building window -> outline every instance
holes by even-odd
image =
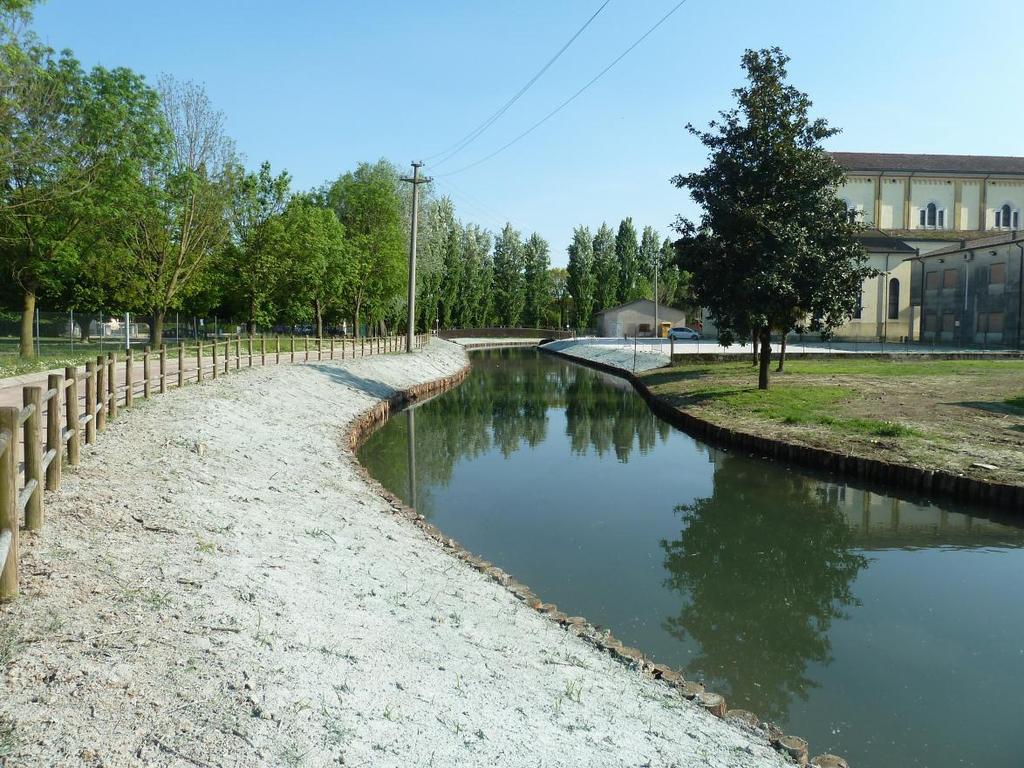
[[[1008,230],[1011,229],[1019,229],[1020,223],[1020,211],[1011,207],[1007,202],[995,211],[995,228]]]
[[[988,323],[987,332],[1000,333],[1004,330],[1004,312],[990,312],[988,315]]]
[[[859,207],[844,197],[842,201],[846,209],[846,217],[850,223],[857,223],[861,218],[861,213]]]
[[[957,287],[958,271],[955,269],[946,269],[943,273],[943,289],[949,289]]]
[[[932,202],[925,207],[919,210],[919,224],[921,228],[940,229],[945,229],[946,210],[938,208],[936,203]]]
[[[942,316],[942,332],[953,332],[955,328],[955,315],[952,313],[944,313]]]
[[[923,332],[935,333],[937,329],[937,315],[934,313],[925,313],[922,318]]]
[[[899,280],[893,277],[889,282],[888,309],[888,319],[893,320],[899,319],[900,295],[899,296],[900,287]]]
[[[862,318],[863,309],[863,305],[862,301],[863,297],[863,291],[858,294],[856,305],[853,312],[852,319],[856,319],[858,320]]]
[[[991,265],[989,273],[989,283],[992,285],[1001,285],[1005,284],[1005,263],[995,263]]]
[[[926,290],[937,290],[939,287],[939,272],[937,271],[931,271],[926,274],[926,285],[925,283]]]

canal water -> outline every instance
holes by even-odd
[[[473,552],[493,562],[571,615],[578,614],[611,630],[619,639],[725,695],[731,707],[745,708],[811,741],[812,751],[842,754],[856,766],[1011,767],[1024,761],[1024,529],[949,501],[932,502],[708,446],[658,420],[626,382],[535,351],[474,352],[472,373],[459,387],[395,417],[367,440],[358,456],[373,476]]]

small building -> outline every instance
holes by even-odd
[[[870,229],[859,234],[857,238],[867,255],[867,265],[879,271],[879,275],[864,281],[858,305],[851,319],[836,330],[834,335],[838,340],[877,341],[900,341],[913,340],[918,322],[910,298],[910,284],[912,276],[912,259],[918,251],[900,239],[892,237],[878,229]]]
[[[1012,232],[966,241],[924,254],[914,259],[914,271],[911,288],[911,302],[920,308],[922,322],[920,341],[926,344],[947,344],[959,346],[994,346],[1021,349],[1024,341],[1024,317],[1022,313],[1022,283],[1024,279],[1024,232]]]
[[[652,337],[656,336],[655,315],[655,302],[650,299],[640,299],[600,311],[595,314],[595,321],[598,335],[603,337],[644,336]],[[657,308],[658,322],[668,322],[675,326],[685,324],[685,313],[677,309],[659,304]]]

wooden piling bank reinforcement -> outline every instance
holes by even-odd
[[[0,601],[16,598],[19,590],[19,530],[38,531],[44,526],[44,492],[60,489],[63,467],[80,463],[82,442],[94,444],[120,410],[135,407],[137,394],[148,400],[156,383],[160,393],[168,392],[167,347],[162,345],[159,351],[159,374],[153,377],[150,362],[151,351],[147,346],[142,354],[143,380],[135,381],[134,356],[130,349],[124,357],[124,384],[117,384],[117,354],[102,355],[80,367],[66,367],[63,374],[49,374],[47,387],[24,386],[22,408],[0,407]],[[207,372],[213,380],[230,372],[231,339],[214,340],[205,347],[213,354],[206,357],[203,342],[196,344],[195,369],[185,370],[185,346],[178,345],[177,390],[192,382],[202,383]],[[361,355],[403,350],[404,336],[373,337],[366,352],[365,338],[314,339],[317,360],[355,358],[358,343]],[[248,341],[248,367],[254,366],[254,354],[259,358],[261,366],[267,365],[266,338],[261,336],[259,349],[254,352],[252,337]],[[241,339],[235,338],[235,370],[241,370]],[[421,348],[430,338],[429,333],[415,336],[415,348]],[[279,363],[284,338],[276,337]],[[219,370],[219,346],[223,344],[223,369]],[[309,357],[309,338],[305,342],[307,361]],[[289,344],[294,352],[294,336]]]
[[[706,690],[702,682],[685,680],[679,671],[650,659],[641,650],[625,646],[608,631],[597,627],[580,616],[567,616],[553,603],[544,602],[528,587],[498,567],[468,551],[453,538],[447,536],[420,514],[373,478],[354,455],[360,445],[395,413],[418,402],[458,386],[470,373],[472,366],[468,363],[456,373],[400,391],[373,406],[351,422],[344,436],[344,443],[352,454],[352,462],[364,481],[389,503],[392,513],[408,520],[438,545],[503,587],[519,600],[560,627],[599,649],[641,674],[666,683],[684,699],[762,740],[797,765],[821,768],[850,768],[846,760],[832,754],[823,754],[810,759],[807,741],[797,736],[788,735],[771,723],[763,722],[753,713],[739,709],[728,709],[724,696]]]
[[[693,436],[710,443],[736,448],[764,457],[834,473],[840,476],[899,488],[925,495],[946,497],[1019,512],[1024,511],[1024,486],[972,478],[943,470],[931,470],[898,463],[840,453],[829,449],[806,446],[722,426],[677,408],[651,392],[644,381],[631,372],[605,363],[575,357],[564,352],[539,347],[543,352],[629,381],[658,417]]]

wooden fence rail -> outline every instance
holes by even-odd
[[[130,349],[125,355],[123,384],[117,384],[117,355],[101,356],[82,367],[67,367],[63,374],[49,374],[46,389],[36,386],[23,387],[23,408],[0,407],[0,600],[14,599],[19,592],[18,565],[19,528],[38,532],[44,525],[44,492],[60,489],[63,465],[74,466],[80,462],[82,438],[87,445],[93,445],[110,420],[117,418],[119,408],[133,408],[136,393],[148,400],[154,390],[162,394],[168,392],[167,347],[159,347],[159,375],[152,376],[149,347],[142,354],[142,381],[135,381],[134,358]],[[196,343],[196,367],[190,372],[185,369],[185,346],[178,345],[177,389],[192,381],[202,383],[207,370],[214,380],[230,371],[230,340],[224,340],[223,369],[219,368],[218,343],[215,339],[208,349]],[[314,351],[318,360],[345,359],[345,344],[351,340],[351,358],[356,357],[356,340],[341,338],[339,350],[334,339],[316,338]],[[360,355],[404,351],[404,337],[394,336],[359,340]],[[256,351],[251,336],[247,343],[247,367],[253,367],[254,353],[260,356],[260,365],[267,365],[267,338],[261,337]],[[240,337],[235,339],[235,370],[241,370],[243,355]],[[284,339],[275,336],[273,362],[280,363]],[[291,337],[285,362],[296,362],[295,337]],[[310,360],[310,339],[305,337],[301,363]],[[430,338],[429,333],[415,336],[415,348],[421,348]]]

